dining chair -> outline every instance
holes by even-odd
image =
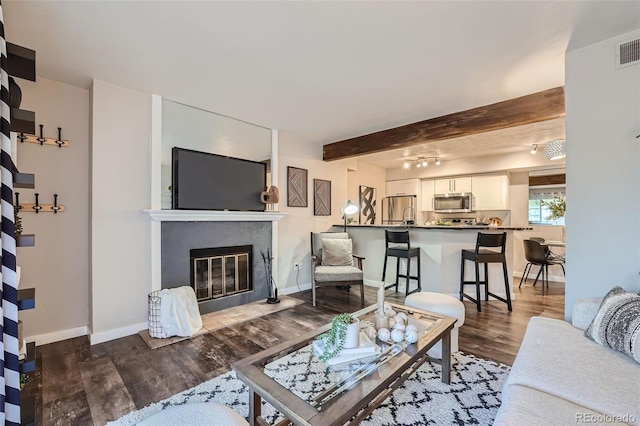
[[[540,266],[540,269],[534,281],[533,285],[535,285],[542,274],[542,295],[544,295],[545,289],[545,284],[548,289],[548,270],[549,266],[557,265],[562,267],[564,274],[564,264],[560,261],[554,260],[547,257],[548,253],[543,246],[537,241],[530,239],[523,241],[524,247],[525,257],[529,264]]]
[[[565,258],[564,254],[558,254],[551,251],[549,247],[545,244],[546,240],[541,237],[530,237],[529,240],[538,242],[543,248],[545,250],[546,256],[549,260],[557,261],[562,263],[561,266],[564,274],[565,271],[564,266]],[[521,288],[522,283],[527,280],[533,266],[531,262],[528,262],[525,266],[519,285],[519,288]],[[535,286],[537,280],[533,282]]]

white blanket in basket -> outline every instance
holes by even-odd
[[[161,298],[160,309],[160,324],[168,336],[176,336],[189,337],[196,333],[203,325],[194,291],[191,287],[187,286],[165,289],[158,294]]]

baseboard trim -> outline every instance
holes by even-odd
[[[77,337],[84,336],[88,334],[88,330],[87,326],[82,326],[75,328],[57,331],[53,332],[30,336],[26,336],[25,339],[28,342],[35,342],[37,346],[48,344]]]
[[[380,285],[380,281],[366,279],[364,280],[363,280],[365,285],[378,288]]]
[[[547,279],[551,282],[557,282],[564,283],[566,278],[562,275],[551,275],[551,273]],[[518,283],[520,278],[522,278],[523,274],[524,271],[514,271],[513,274],[515,278],[518,278]],[[533,280],[537,274],[537,269],[535,273],[536,274],[530,273],[529,276],[529,280]]]
[[[311,283],[306,283],[304,284],[300,284],[299,286],[295,286],[287,287],[282,289],[278,289],[278,294],[281,295],[288,295],[308,290],[311,290]]]
[[[89,337],[91,345],[93,345],[135,334],[140,331],[148,328],[148,322],[142,322],[140,323],[134,324],[119,328],[96,333],[89,333]]]

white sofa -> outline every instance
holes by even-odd
[[[598,424],[627,424],[640,425],[640,364],[624,354],[597,344],[584,335],[584,331],[597,312],[601,299],[591,298],[578,300],[573,308],[572,324],[559,320],[541,317],[535,317],[530,320],[520,349],[502,391],[502,402],[493,425],[522,425],[535,426],[564,425],[585,423]]]

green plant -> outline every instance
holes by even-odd
[[[19,237],[22,233],[23,229],[22,228],[22,224],[21,219],[19,215],[19,210],[16,208],[14,208],[14,235],[15,237]]]
[[[541,205],[549,208],[551,214],[545,219],[549,220],[556,220],[565,216],[566,204],[566,197],[553,197],[555,198],[549,201],[541,201]]]
[[[346,337],[347,326],[356,320],[351,314],[342,313],[334,317],[331,324],[331,329],[326,333],[323,334],[318,338],[324,340],[324,352],[318,357],[322,361],[326,361],[338,355],[343,348]]]

